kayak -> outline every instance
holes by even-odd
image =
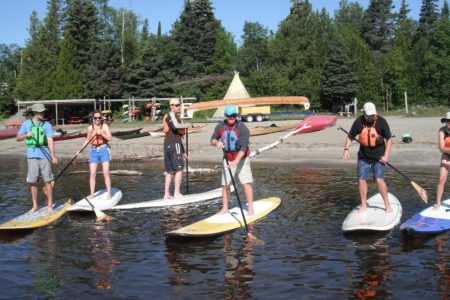
[[[112,196],[111,200],[106,200],[107,194],[105,188],[94,193],[94,197],[88,201],[85,198],[75,203],[68,211],[93,211],[92,207],[89,202],[97,209],[102,210],[106,210],[111,208],[117,204],[121,200],[122,196],[122,192],[118,188],[112,187],[111,194],[112,192]]]
[[[143,128],[138,128],[129,130],[122,131],[118,131],[110,133],[112,134],[112,136],[117,137],[126,135],[135,134],[139,133],[142,129]]]
[[[288,124],[280,126],[275,125],[277,124],[272,124],[271,126],[265,127],[258,127],[252,128],[248,131],[250,131],[250,136],[255,136],[268,134],[285,131],[293,128],[296,127],[296,124],[292,123],[293,124]]]
[[[69,133],[68,133],[64,135],[53,137],[54,142],[55,141],[59,141],[73,139],[77,138],[86,137],[87,135],[87,133],[80,132],[74,133],[73,134]]]
[[[222,197],[222,188],[218,188],[207,192],[199,193],[195,194],[185,195],[179,198],[171,199],[166,200],[162,199],[146,201],[135,203],[126,204],[118,205],[111,208],[114,210],[120,210],[142,208],[159,207],[163,207],[190,204],[205,201]],[[235,190],[231,185],[230,187],[231,193]]]
[[[72,199],[68,199],[65,203],[60,205],[54,204],[52,213],[48,213],[47,206],[45,206],[33,213],[29,212],[23,214],[11,220],[0,225],[0,230],[21,230],[32,229],[46,226],[54,222],[64,215],[72,205],[73,202]]]
[[[195,237],[201,237],[214,236],[229,232],[239,228],[245,228],[245,226],[240,209],[239,207],[234,207],[228,211],[228,213],[221,215],[217,214],[200,221],[179,229],[167,233],[167,235],[172,236]],[[281,203],[281,199],[276,197],[271,197],[253,202],[255,212],[253,216],[247,216],[247,212],[244,208],[244,213],[247,224],[250,224],[262,218],[278,207]]]
[[[337,118],[336,116],[311,116],[302,120],[294,129],[295,130],[300,128],[304,125],[307,124],[311,126],[312,127],[306,128],[305,128],[296,134],[303,134],[312,132],[322,130],[326,128],[334,126],[336,124]]]
[[[439,210],[434,210],[434,206],[429,207],[418,213],[413,216],[402,224],[400,228],[403,232],[409,235],[432,234],[438,234],[450,230],[450,199],[448,199],[443,201]]]
[[[15,137],[17,134],[19,130],[19,128],[6,128],[8,129],[4,129],[0,130],[0,140],[11,138]]]
[[[368,208],[366,212],[358,213],[359,206],[351,211],[343,222],[342,229],[344,232],[359,231],[385,231],[390,230],[396,226],[400,221],[402,213],[402,207],[398,199],[392,194],[388,193],[388,197],[393,211],[392,213],[386,213],[384,202],[380,194],[378,193],[368,199],[367,204]]]

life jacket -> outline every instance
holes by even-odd
[[[224,145],[224,151],[227,152],[235,152],[239,151],[241,147],[240,142],[240,137],[237,132],[236,130],[238,126],[239,123],[236,123],[232,130],[228,130],[228,127],[226,123],[223,128],[223,133],[221,137],[220,136],[220,140]]]
[[[379,135],[375,127],[377,120],[377,118],[375,118],[374,123],[370,126],[369,126],[363,122],[363,128],[360,134],[358,139],[361,145],[365,147],[373,148],[378,146],[384,143],[384,141],[381,135]]]
[[[186,134],[186,129],[181,129],[175,130],[177,129],[172,129],[169,124],[169,122],[170,114],[168,113],[167,112],[163,119],[163,130],[165,134],[166,134],[171,131],[176,134],[181,135],[183,135],[182,136]]]
[[[34,136],[26,138],[26,145],[31,148],[34,148],[43,146],[47,146],[47,136],[46,136],[44,127],[43,127],[45,122],[41,122],[39,125],[35,125],[32,120],[30,120],[32,124],[31,133],[32,131],[33,135]]]
[[[444,147],[449,148],[450,148],[450,128],[449,130],[447,126],[444,129],[444,135],[445,133],[444,140]]]
[[[91,140],[91,145],[95,147],[99,147],[100,146],[105,145],[109,142],[102,136],[104,135],[100,135],[96,134],[96,137]],[[100,129],[102,128],[103,124],[103,122],[100,127]],[[93,131],[94,129],[94,125],[92,125]]]

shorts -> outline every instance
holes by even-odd
[[[253,183],[253,180],[249,157],[245,157],[245,159],[241,159],[239,163],[236,168],[230,170],[236,183],[238,179],[241,184]],[[227,164],[225,159],[223,159],[222,183],[222,185],[228,185],[232,184]],[[236,175],[236,174],[238,174],[237,178]]]
[[[90,157],[89,162],[92,163],[96,163],[111,162],[111,160],[110,149],[108,145],[101,145],[103,146],[95,147],[91,147],[90,153]]]
[[[33,158],[29,158],[31,159],[28,159],[28,163],[27,182],[30,183],[35,183],[38,181],[39,177],[39,173],[41,173],[42,178],[45,183],[50,182],[54,179],[53,178],[52,170],[50,161],[46,159]]]
[[[376,162],[370,162],[360,159],[359,158],[357,167],[358,171],[358,179],[367,181],[369,177],[369,173],[372,172],[373,174],[374,179],[384,179],[384,177],[385,165],[378,161]]]
[[[175,142],[164,147],[164,160],[165,168],[167,173],[173,173],[178,171],[182,171],[184,168],[184,162],[182,146],[181,147],[180,143]]]

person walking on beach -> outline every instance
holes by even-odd
[[[343,159],[350,160],[349,149],[352,141],[358,136],[360,147],[358,154],[358,163],[357,165],[361,206],[358,212],[362,213],[367,211],[367,199],[368,187],[367,183],[370,173],[372,172],[376,182],[378,190],[384,201],[387,214],[393,211],[388,199],[388,191],[387,186],[384,180],[385,164],[389,161],[389,157],[392,144],[392,135],[387,121],[382,117],[378,115],[374,104],[370,102],[366,102],[363,107],[364,114],[355,120],[345,141]]]
[[[249,147],[249,142],[250,132],[246,125],[242,122],[236,119],[238,112],[236,107],[232,105],[227,105],[224,111],[225,117],[225,121],[217,125],[211,138],[211,144],[219,148],[224,152],[222,178],[222,208],[219,214],[224,214],[228,212],[228,201],[230,194],[230,190],[231,178],[228,169],[229,167],[234,178],[238,178],[243,188],[248,205],[247,215],[254,215],[253,200],[253,190],[252,185],[253,179],[249,156],[250,152]]]
[[[104,122],[104,118],[100,110],[93,111],[93,124],[88,126],[86,139],[82,146],[82,150],[89,142],[91,144],[89,164],[90,162],[90,194],[87,198],[92,199],[95,192],[97,168],[98,164],[102,164],[104,180],[107,192],[107,199],[111,200],[111,180],[109,171],[111,159],[110,148],[108,143],[112,141],[112,137],[109,126]],[[79,154],[80,150],[76,153]]]
[[[439,180],[437,185],[436,198],[436,205],[434,209],[436,210],[440,209],[445,184],[447,180],[450,163],[450,112],[447,112],[444,118],[441,119],[441,123],[445,123],[445,125],[439,129],[438,136],[438,141],[439,149],[442,153],[439,174]]]
[[[28,164],[27,181],[30,185],[31,190],[32,206],[30,212],[35,212],[38,207],[37,201],[38,193],[37,181],[40,173],[45,184],[47,200],[48,211],[52,213],[53,201],[53,191],[51,183],[53,181],[52,166],[50,165],[58,163],[55,155],[55,151],[53,137],[53,130],[51,124],[45,121],[44,120],[44,112],[46,109],[43,104],[38,103],[32,105],[31,110],[33,114],[32,118],[25,121],[21,126],[16,137],[17,142],[25,140],[27,147],[27,158]]]
[[[182,174],[184,167],[184,159],[189,159],[184,149],[182,141],[182,137],[186,134],[187,130],[191,125],[182,123],[180,113],[181,104],[178,98],[174,98],[169,101],[170,110],[163,118],[163,130],[165,134],[164,145],[164,160],[166,172],[165,181],[165,186],[164,199],[178,198],[183,196],[180,191],[180,188],[182,180]],[[170,194],[170,188],[172,177],[174,180],[174,193],[172,197]]]

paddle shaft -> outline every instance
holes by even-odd
[[[395,167],[391,164],[388,162],[386,162],[386,164],[399,174],[407,180],[409,181],[413,181],[411,179],[402,172]],[[340,130],[341,130],[348,135],[349,134],[346,130],[341,127],[337,128]],[[355,140],[355,141],[361,145],[361,143],[357,140]],[[367,158],[375,159],[376,158],[370,157]]]
[[[239,196],[236,184],[235,183],[234,176],[233,178],[232,172],[229,166],[229,162],[225,151],[223,151],[224,153],[224,158],[227,165],[227,169],[228,169],[235,192],[243,219],[247,233],[248,234],[249,234],[249,230],[248,226],[244,213],[241,202]]]
[[[186,129],[186,157],[187,155],[186,164],[186,185],[187,193],[189,193],[189,131],[190,130]]]

